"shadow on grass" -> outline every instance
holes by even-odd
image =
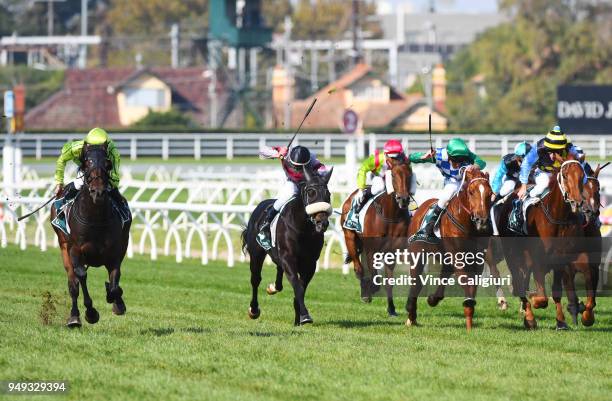
[[[250,331],[247,333],[251,336],[256,337],[279,337],[296,336],[300,336],[304,334],[305,333],[300,331],[280,332],[270,332],[254,331]]]
[[[175,330],[173,329],[175,328],[152,328],[144,329],[139,332],[142,335],[153,335],[159,337],[173,334]]]
[[[189,333],[198,334],[207,334],[212,332],[213,331],[209,328],[197,327],[189,327],[181,329],[181,331]]]
[[[347,319],[339,320],[334,320],[323,322],[322,325],[328,325],[335,326],[343,328],[355,328],[377,326],[396,326],[402,324],[402,319],[393,318],[395,319],[383,320],[345,320]]]

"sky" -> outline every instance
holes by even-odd
[[[497,12],[497,0],[434,0],[437,12],[446,12],[485,13]],[[378,12],[382,14],[392,13],[395,8],[399,5],[404,7],[407,11],[418,12],[422,12],[428,10],[430,0],[377,0]]]

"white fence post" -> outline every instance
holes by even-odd
[[[233,137],[229,136],[227,136],[226,139],[226,156],[228,160],[229,160],[233,159],[234,155],[233,142]]]
[[[332,157],[331,148],[331,136],[327,135],[326,135],[324,139],[324,157],[325,159],[329,159]]]
[[[477,153],[476,142],[476,141],[475,137],[470,137],[469,142],[469,146],[471,151],[475,153]]]
[[[606,138],[602,136],[599,140],[599,147],[600,153],[599,151],[599,156],[601,160],[605,160],[607,155],[606,154]]]
[[[134,136],[130,139],[130,159],[132,160],[136,160],[137,158],[137,138],[138,137]]]
[[[266,138],[264,136],[260,136],[259,139],[259,151],[263,150],[265,148],[266,144]]]
[[[370,134],[369,135],[369,154],[374,154],[377,147],[376,138],[376,134],[372,133]]]
[[[169,156],[169,138],[166,136],[165,135],[162,139],[162,159],[164,160],[168,160]]]
[[[507,137],[503,137],[502,139],[501,148],[501,155],[502,157],[509,153],[508,148],[508,139]]]
[[[42,140],[41,138],[37,138],[36,141],[36,145],[35,156],[37,160],[40,160],[42,157]]]
[[[361,160],[365,158],[365,140],[364,135],[358,135],[360,134],[356,135],[357,141],[357,158]]]
[[[195,136],[194,139],[194,157],[196,160],[200,160],[201,158],[201,139],[199,136]]]

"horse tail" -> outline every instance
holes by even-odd
[[[244,226],[242,231],[241,234],[241,247],[243,254],[247,255],[246,254],[248,250],[247,238],[248,232],[248,226]]]

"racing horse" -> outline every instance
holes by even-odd
[[[489,216],[492,194],[488,173],[481,171],[478,166],[473,165],[465,168],[462,181],[458,191],[450,200],[446,209],[439,219],[440,236],[443,241],[439,244],[432,244],[418,240],[412,241],[409,245],[410,253],[427,252],[437,252],[445,254],[456,254],[468,251],[474,253],[483,251],[488,245],[488,241],[479,245],[479,241],[470,241],[479,237],[488,237],[492,234]],[[442,260],[441,278],[449,278],[454,272],[464,291],[465,298],[463,304],[467,330],[471,331],[473,324],[473,319],[476,302],[476,286],[473,280],[477,274],[481,274],[484,266],[474,261],[463,266],[453,265]],[[410,287],[406,308],[408,315],[406,327],[417,325],[417,299],[423,285],[422,281],[417,277],[422,274],[424,267],[423,259],[419,258],[417,263],[411,267],[410,272],[414,282]],[[422,204],[415,212],[409,227],[409,234],[412,235],[418,231],[425,215],[438,199],[430,199]],[[439,286],[434,294],[428,297],[429,306],[436,306],[444,297],[444,286]]]
[[[583,184],[585,176],[581,163],[569,156],[552,175],[548,186],[549,193],[534,205],[528,208],[525,223],[528,238],[520,242],[503,239],[502,244],[506,260],[512,276],[513,294],[521,299],[523,309],[525,313],[523,322],[526,329],[535,329],[537,325],[532,308],[547,308],[548,302],[545,287],[545,276],[550,270],[554,271],[553,276],[552,295],[556,308],[556,327],[561,330],[567,328],[561,302],[561,279],[568,286],[571,269],[583,272],[587,289],[587,302],[582,317],[583,324],[588,327],[594,323],[595,289],[597,279],[592,273],[587,252],[580,248],[584,241],[576,240],[584,237],[584,229],[582,225],[581,208],[584,203]],[[501,213],[500,236],[505,237],[514,237],[517,235],[508,229],[508,219],[516,193],[505,202]],[[533,275],[536,287],[534,294],[527,294],[531,275]],[[573,285],[573,277],[570,291]]]
[[[264,260],[267,253],[277,267],[277,278],[275,292],[282,290],[282,273],[284,272],[294,291],[294,309],[295,313],[294,326],[314,323],[305,304],[305,294],[310,281],[314,275],[324,240],[324,234],[329,224],[329,217],[332,213],[331,196],[327,186],[332,174],[333,168],[322,177],[305,167],[304,172],[305,180],[298,185],[299,194],[284,205],[278,215],[278,221],[275,228],[276,238],[274,246],[267,252],[257,243],[256,238],[268,207],[272,207],[274,199],[263,200],[254,210],[242,235],[242,248],[250,257],[252,295],[248,314],[251,319],[257,319],[261,312],[258,302],[258,288],[261,281],[261,273]]]
[[[86,309],[85,320],[92,325],[99,321],[99,312],[95,309],[87,287],[87,268],[91,266],[98,267],[104,265],[108,271],[109,280],[106,284],[106,301],[113,304],[112,311],[117,315],[125,315],[126,307],[122,297],[123,292],[119,284],[121,274],[120,267],[127,250],[131,221],[123,223],[110,197],[109,173],[112,167],[107,155],[106,145],[94,145],[84,144],[79,170],[83,175],[84,184],[75,198],[66,218],[66,227],[69,227],[69,235],[53,225],[59,242],[64,266],[68,279],[68,287],[72,302],[70,317],[67,322],[67,327],[81,327],[81,321],[77,301],[79,294],[79,284],[82,289]],[[52,205],[51,212],[51,222],[57,216],[58,210]]]
[[[348,253],[345,263],[353,262],[355,272],[360,282],[361,290],[361,299],[365,302],[371,302],[373,293],[378,290],[378,286],[374,285],[373,280],[375,273],[373,267],[373,254],[371,250],[372,246],[366,246],[366,263],[369,274],[369,279],[365,274],[363,265],[360,259],[360,254],[364,247],[364,240],[380,239],[384,238],[384,249],[376,249],[376,251],[392,251],[400,248],[403,243],[401,239],[406,236],[410,219],[408,209],[410,201],[410,185],[412,172],[409,159],[405,158],[400,160],[394,159],[389,159],[392,188],[387,188],[387,192],[379,196],[373,201],[372,206],[366,212],[362,233],[343,228],[345,242]],[[342,207],[341,226],[343,227],[357,191],[354,191],[344,202]],[[386,284],[387,302],[387,311],[390,316],[397,316],[392,293],[392,286]],[[387,277],[392,277],[394,265],[385,264],[385,273]]]
[[[599,268],[601,260],[602,245],[599,219],[601,204],[599,175],[600,171],[608,165],[608,162],[602,166],[598,165],[596,169],[588,176],[583,188],[584,200],[582,210],[584,217],[584,236],[589,239],[584,241],[588,251],[589,263],[593,280],[595,280],[593,284],[594,288],[597,288],[597,282],[599,278]],[[574,279],[577,271],[571,269],[567,278],[565,284],[568,301],[567,309],[572,318],[574,325],[577,325],[577,314],[585,311],[585,306],[583,302],[579,300],[574,291]]]

